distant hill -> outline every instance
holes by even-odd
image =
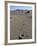
[[[23,10],[15,9],[17,10],[10,11],[11,16],[13,14],[32,14],[32,10]]]

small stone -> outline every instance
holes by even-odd
[[[24,36],[24,34],[20,35],[23,36]]]
[[[23,25],[24,25],[24,24],[23,23]]]
[[[20,36],[19,39],[22,39]]]

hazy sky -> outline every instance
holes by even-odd
[[[18,9],[23,10],[32,10],[32,6],[10,6],[10,10],[14,10]]]

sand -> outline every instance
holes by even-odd
[[[23,15],[15,14],[17,15],[10,15],[10,40],[18,40],[19,38],[20,37],[22,38],[20,39],[31,39],[32,37],[32,14],[23,14],[25,15],[21,14]],[[21,36],[23,34],[25,36]]]

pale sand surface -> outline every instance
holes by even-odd
[[[28,17],[28,14],[24,15],[26,14],[22,15],[9,15],[11,16],[10,21],[10,40],[15,40],[20,38],[18,37],[22,37],[22,39],[31,39],[32,37],[32,19],[31,15],[32,17],[31,13]],[[24,36],[23,37],[20,35],[24,34]]]

